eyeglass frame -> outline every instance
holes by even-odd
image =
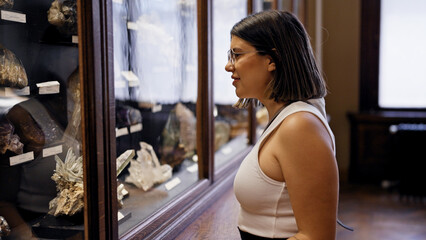
[[[232,49],[229,49],[227,53],[228,55],[228,62],[230,62],[232,66],[234,66],[236,61],[236,54],[241,55],[254,52],[259,52],[264,53],[264,51],[257,50],[251,51],[240,52],[236,52]]]

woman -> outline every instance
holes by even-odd
[[[228,62],[225,67],[226,71],[231,72],[236,94],[240,99],[235,107],[243,108],[252,102],[259,102],[267,108],[270,122],[256,144],[241,164],[234,182],[234,191],[241,206],[238,221],[238,226],[243,239],[268,239],[272,238],[298,240],[320,240],[335,239],[338,201],[338,171],[335,156],[334,136],[326,119],[324,97],[327,91],[325,84],[316,64],[307,34],[301,23],[291,13],[279,11],[266,11],[249,16],[234,25],[231,31],[231,45],[228,54]]]

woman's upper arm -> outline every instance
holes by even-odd
[[[338,173],[336,160],[334,154],[332,141],[325,127],[319,119],[311,113],[304,112],[300,112],[291,115],[285,119],[278,129],[277,133],[278,137],[274,144],[278,145],[274,154],[280,164],[289,194],[299,231],[298,235],[307,239],[335,239],[338,198]]]

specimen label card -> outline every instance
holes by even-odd
[[[123,71],[121,72],[122,76],[123,76],[129,81],[138,81],[138,77],[131,71]]]
[[[128,81],[129,88],[130,87],[135,87],[139,86],[139,81]]]
[[[47,81],[49,82],[37,83],[36,85],[39,89],[39,94],[52,94],[59,93],[59,91],[60,83],[57,81]]]
[[[181,183],[181,180],[177,177],[174,178],[165,184],[165,188],[169,191]]]
[[[43,157],[46,157],[54,155],[61,153],[62,153],[62,145],[57,145],[59,146],[51,147],[43,149]]]
[[[224,147],[221,151],[224,155],[228,155],[228,154],[232,153],[232,148],[230,147]]]
[[[128,22],[127,24],[127,28],[131,30],[138,30],[138,26],[136,22]]]
[[[141,123],[140,123],[138,124],[137,124],[130,126],[130,132],[132,133],[140,131],[144,128],[143,127]]]
[[[26,162],[34,159],[34,155],[32,150],[31,152],[29,152],[22,154],[16,156],[10,157],[10,166],[11,166]]]
[[[187,171],[191,172],[192,173],[196,172],[198,169],[198,165],[196,164],[194,164],[190,166],[188,168],[187,166]]]
[[[26,16],[25,14],[13,12],[9,11],[1,10],[1,19],[4,20],[11,21],[15,22],[26,23]]]
[[[78,36],[77,35],[73,35],[72,38],[72,43],[78,44]]]
[[[124,216],[119,210],[118,213],[118,220],[121,220]]]
[[[119,137],[124,135],[128,135],[129,132],[128,131],[127,127],[122,127],[124,128],[116,129],[116,137]]]
[[[121,73],[122,75],[128,82],[129,87],[134,87],[139,85],[139,79],[137,75],[131,71],[122,71]]]
[[[120,211],[118,211],[118,224],[120,224],[125,221],[131,217],[131,212],[129,212],[124,214]]]
[[[154,113],[158,112],[162,110],[162,105],[160,104],[156,105],[155,103],[152,107],[152,112]]]

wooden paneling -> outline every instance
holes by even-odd
[[[197,0],[197,17],[198,39],[198,96],[196,109],[197,121],[197,154],[199,158],[199,175],[200,179],[204,178],[208,178],[213,182],[214,170],[214,165],[212,160],[214,159],[214,128],[213,105],[212,58],[212,39],[211,35],[212,31],[212,5],[211,1],[205,0]]]
[[[223,195],[200,216],[191,223],[183,232],[176,236],[175,240],[200,239],[216,239],[239,240],[240,236],[237,227],[238,208],[239,206],[234,194],[232,187],[228,186]]]
[[[82,88],[81,100],[82,104],[83,161],[84,165],[85,215],[85,239],[118,239],[117,220],[117,208],[115,158],[115,134],[113,126],[115,126],[114,93],[112,69],[113,65],[112,48],[112,19],[107,17],[111,14],[111,8],[106,1],[78,1],[79,47],[80,81]]]

